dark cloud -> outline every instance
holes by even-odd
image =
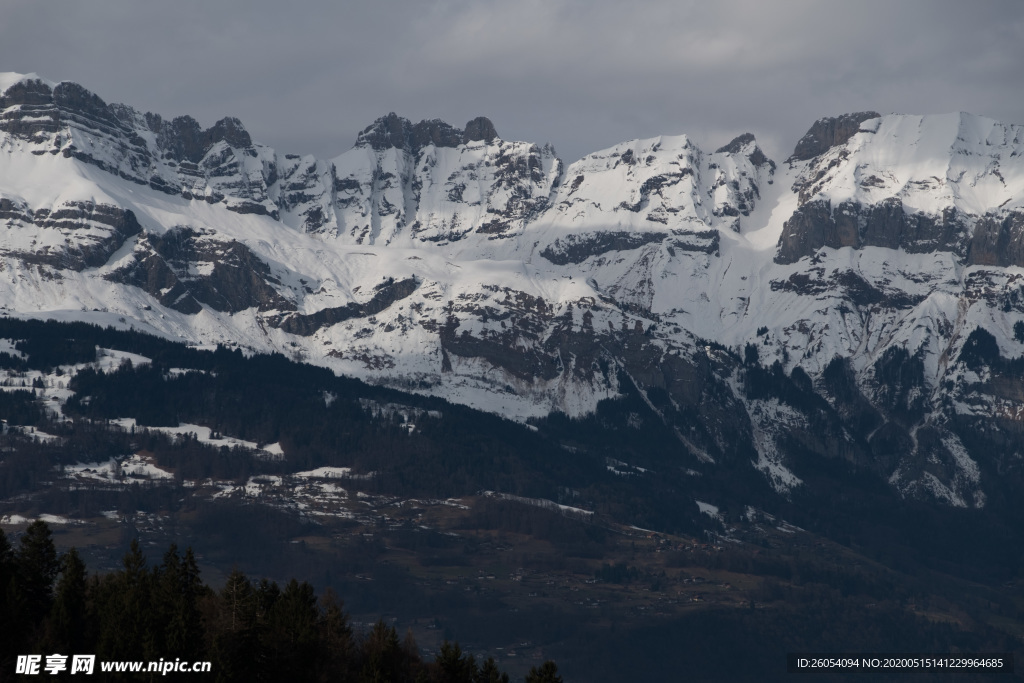
[[[843,3],[814,0],[706,2],[647,0],[629,3],[600,0],[438,0],[384,0],[368,3],[179,0],[174,3],[140,3],[135,0],[0,0],[0,70],[33,71],[52,80],[76,80],[105,98],[171,116],[189,112],[206,125],[227,114],[241,117],[255,138],[284,151],[333,156],[349,147],[359,129],[391,110],[413,119],[440,117],[458,125],[481,113],[493,119],[502,137],[554,143],[567,160],[632,137],[687,133],[709,147],[721,144],[740,132],[753,131],[772,155],[783,159],[814,118],[863,109],[919,113],[966,110],[1024,124],[1024,15],[1017,0],[969,4],[944,0]]]

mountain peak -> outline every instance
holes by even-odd
[[[854,135],[860,131],[861,124],[865,121],[881,117],[879,113],[872,111],[865,111],[845,114],[837,117],[825,117],[817,120],[803,137],[798,141],[793,153],[787,161],[802,161],[811,159],[825,152],[833,147],[844,144]]]
[[[360,133],[357,139],[356,146],[368,145],[378,151],[394,148],[406,150],[414,154],[424,147],[431,145],[438,147],[453,147],[473,141],[490,141],[497,137],[497,133],[492,122],[487,117],[477,117],[467,123],[465,130],[459,129],[440,119],[423,120],[415,124],[409,120],[392,112],[379,118]]]
[[[715,150],[715,153],[729,153],[736,154],[741,152],[744,146],[745,146],[749,143],[756,143],[755,136],[751,133],[747,132],[736,137],[727,144]]]
[[[233,147],[240,148],[248,147],[252,145],[252,141],[250,136],[239,119],[234,117],[224,117],[215,123],[213,127],[207,131],[210,137],[210,143],[212,144],[223,140]]]
[[[0,94],[3,94],[12,87],[20,83],[28,82],[39,83],[52,90],[56,83],[49,81],[38,76],[36,73],[22,74],[14,72],[0,72]]]
[[[467,122],[463,137],[464,142],[481,141],[489,142],[498,136],[495,128],[492,122],[486,117],[481,116],[473,119]]]
[[[218,121],[211,128],[204,130],[195,119],[187,115],[176,117],[170,121],[166,121],[159,114],[146,113],[145,119],[148,126],[157,136],[158,146],[170,154],[173,158],[198,163],[214,144],[224,141],[233,147],[240,148],[252,146],[251,138],[238,118],[226,117]]]
[[[422,148],[431,144],[438,147],[455,147],[462,143],[462,131],[439,119],[421,121],[411,127],[408,140],[410,152],[417,152]]]
[[[407,139],[407,132],[411,126],[411,122],[407,119],[400,117],[393,111],[388,114],[380,117],[360,132],[357,138],[356,146],[368,145],[377,150],[387,149],[393,147],[405,148]]]
[[[745,154],[755,166],[760,166],[766,163],[771,164],[771,169],[775,168],[774,162],[770,161],[758,146],[755,138],[752,133],[747,132],[736,137],[727,144],[715,150],[716,154],[720,153],[737,154]]]

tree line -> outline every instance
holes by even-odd
[[[410,630],[400,639],[395,627],[380,620],[365,634],[355,632],[341,599],[329,588],[319,597],[309,583],[292,579],[283,587],[267,579],[255,580],[236,569],[232,572],[219,592],[203,583],[192,548],[183,553],[172,543],[158,564],[149,567],[137,540],[133,541],[118,571],[89,575],[85,564],[74,547],[59,556],[47,523],[35,520],[14,543],[0,529],[0,669],[4,680],[15,671],[18,654],[95,654],[97,661],[211,661],[211,681],[310,681],[422,683],[507,683],[510,677],[490,658],[480,662],[456,643],[445,640],[431,662],[424,660]],[[526,683],[561,683],[556,664],[549,661],[527,673]],[[97,680],[148,680],[151,674],[105,673],[95,668]],[[181,679],[198,680],[192,673],[179,675]]]

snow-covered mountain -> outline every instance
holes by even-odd
[[[749,133],[710,153],[682,135],[625,142],[565,166],[550,147],[502,140],[490,120],[475,117],[461,130],[439,120],[414,123],[389,113],[361,132],[352,149],[332,160],[283,154],[252,141],[238,119],[223,119],[205,131],[190,117],[166,118],[105,102],[79,85],[5,73],[0,79],[0,305],[10,315],[77,319],[140,329],[183,340],[282,352],[381,384],[428,393],[522,420],[558,411],[578,416],[633,387],[679,438],[681,467],[688,461],[757,468],[783,494],[803,485],[800,457],[838,458],[875,472],[903,494],[980,507],[1024,458],[1024,394],[1017,359],[1024,351],[1024,129],[969,114],[910,116],[865,112],[818,120],[783,164],[769,160]]]

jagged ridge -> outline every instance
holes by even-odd
[[[1019,449],[993,461],[991,444],[1017,444],[1022,398],[1012,391],[1011,359],[1024,351],[1024,282],[1021,275],[1024,176],[1022,128],[963,114],[921,117],[861,113],[817,121],[781,168],[746,133],[708,154],[683,135],[630,141],[587,156],[566,168],[550,147],[502,140],[489,120],[477,117],[460,130],[436,119],[415,124],[390,113],[360,133],[353,149],[332,160],[279,154],[253,141],[237,119],[223,119],[206,131],[190,117],[166,119],[105,102],[77,85],[8,76],[0,78],[0,220],[6,221],[0,301],[14,313],[47,312],[133,324],[176,337],[280,350],[382,383],[433,393],[522,419],[556,410],[579,415],[632,386],[679,438],[681,458],[697,466],[755,467],[782,493],[801,485],[799,453],[847,460],[882,476],[905,495],[933,497],[955,505],[981,505]],[[975,328],[987,330],[997,349],[979,362],[970,353]]]

